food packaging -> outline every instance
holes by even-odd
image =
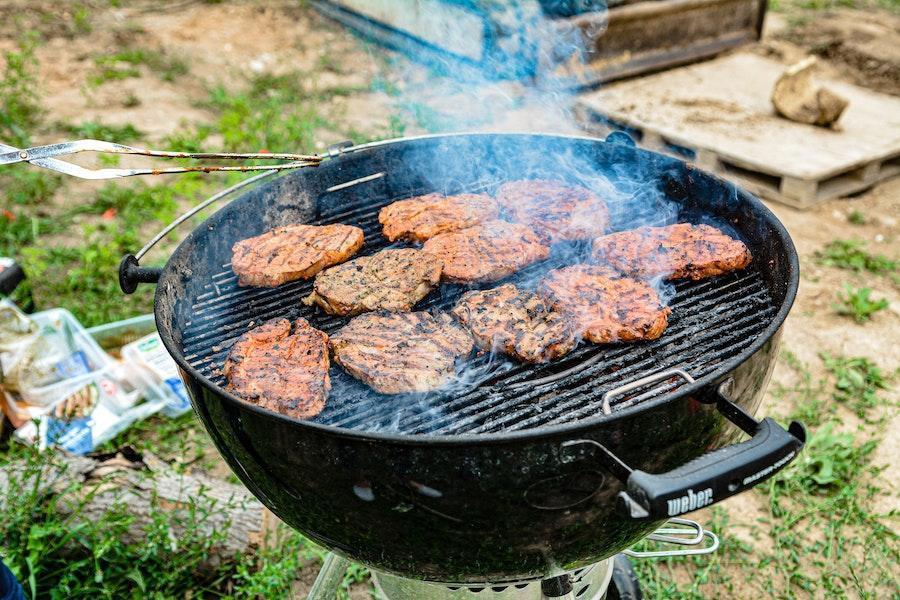
[[[136,372],[146,385],[148,389],[147,394],[148,398],[163,399],[165,402],[162,411],[166,416],[173,417],[183,414],[190,410],[190,403],[185,386],[179,376],[177,365],[165,349],[158,333],[153,333],[122,347],[122,358],[129,365],[136,367]]]

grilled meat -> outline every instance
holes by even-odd
[[[462,194],[447,196],[436,193],[432,193],[395,202],[381,209],[379,213],[379,222],[382,223],[384,236],[391,241],[402,239],[414,242],[422,242],[441,233],[467,228],[497,217],[499,211],[495,200],[483,194]]]
[[[697,280],[745,268],[752,260],[749,250],[741,241],[734,239],[713,226],[682,223],[660,227],[643,227],[633,230],[620,232],[597,238],[593,243],[592,251],[595,262],[608,264],[623,272],[642,278],[663,277],[667,279],[688,279]]]
[[[577,340],[567,316],[552,309],[544,299],[533,293],[519,290],[513,284],[506,284],[493,289],[466,293],[452,310],[452,314],[471,331],[478,346],[486,350],[496,350],[529,363],[547,362],[566,354],[575,347]]]
[[[308,305],[317,304],[330,314],[350,316],[370,311],[382,310],[394,312],[410,311],[414,305],[428,294],[431,289],[439,283],[442,268],[440,260],[434,256],[415,249],[387,249],[370,256],[360,257],[325,270],[316,275],[312,294],[302,301]]]
[[[272,287],[298,279],[309,279],[324,268],[345,261],[359,250],[365,240],[361,228],[338,224],[318,226],[294,224],[275,228],[260,235],[237,242],[232,249],[232,268],[239,278],[239,285]]]
[[[648,284],[617,273],[607,267],[587,265],[574,265],[549,272],[542,281],[538,291],[552,302],[554,308],[568,315],[577,331],[584,339],[597,343],[608,343],[620,341],[650,340],[659,338],[667,326],[667,318],[671,309],[662,306],[658,295]]]
[[[383,394],[393,394],[430,391],[442,387],[453,378],[455,361],[471,351],[473,343],[469,334],[446,313],[441,313],[436,316],[426,312],[398,313],[365,313],[354,318],[344,327],[333,335],[330,341],[335,361],[346,369],[350,374]]]
[[[568,240],[587,239],[603,235],[609,224],[608,210],[604,201],[588,189],[578,186],[570,186],[558,181],[546,180],[520,180],[501,184],[497,193],[498,203],[511,220],[528,225],[540,236],[551,243]]]
[[[547,258],[550,250],[528,226],[497,220],[492,220],[480,225],[458,231],[441,234],[427,241],[422,249],[440,258],[443,263],[442,281],[461,283],[497,281],[514,273],[527,265]]]
[[[230,390],[242,399],[270,410],[296,418],[310,418],[323,411],[330,386],[329,371],[328,338],[326,334],[310,326],[306,320],[300,318],[295,321],[293,333],[288,319],[276,319],[256,327],[243,334],[233,346],[225,362],[224,373]]]

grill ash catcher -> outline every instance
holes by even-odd
[[[171,224],[135,255],[123,258],[119,277],[126,294],[142,283],[156,283],[154,310],[161,339],[179,367],[199,418],[226,462],[254,495],[283,521],[331,551],[310,597],[331,598],[349,559],[368,565],[386,598],[570,598],[639,597],[623,558],[713,552],[719,543],[715,535],[681,515],[713,504],[764,481],[789,464],[805,443],[805,429],[795,421],[786,429],[770,418],[755,419],[777,354],[782,326],[797,292],[798,255],[784,227],[759,200],[731,184],[670,157],[636,148],[623,133],[606,139],[529,134],[458,134],[427,136],[332,148],[327,156],[299,159],[317,167],[262,173],[220,192]],[[706,280],[675,283],[670,326],[658,341],[610,345],[583,344],[564,358],[542,365],[506,364],[464,388],[413,400],[409,396],[367,398],[334,366],[331,395],[323,412],[311,420],[297,420],[242,401],[226,390],[220,367],[234,340],[254,325],[275,317],[304,317],[315,327],[331,334],[346,322],[304,306],[297,300],[309,293],[312,281],[296,281],[274,288],[239,287],[229,264],[234,242],[289,223],[357,225],[366,233],[365,255],[387,246],[376,216],[382,205],[424,193],[492,192],[502,180],[560,176],[554,157],[574,157],[607,173],[628,173],[677,209],[680,220],[726,223],[751,251],[754,262],[744,271]],[[142,267],[139,260],[161,238],[202,208],[226,198],[232,200],[188,234],[161,269]],[[613,230],[628,229],[644,223],[638,206],[609,204]],[[448,309],[459,295],[451,288],[427,296],[418,309]],[[552,257],[513,276],[527,280],[556,265]],[[629,550],[646,538],[669,545],[659,549]],[[447,161],[446,156],[466,156],[465,161]]]

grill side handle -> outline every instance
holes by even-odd
[[[670,518],[708,506],[752,487],[771,477],[785,467],[798,455],[806,441],[806,430],[800,422],[792,421],[787,430],[769,417],[757,421],[740,407],[727,399],[727,383],[719,387],[716,400],[718,411],[752,437],[749,440],[717,449],[665,473],[653,474],[633,469],[624,481],[626,489],[620,492],[617,499],[617,509],[622,516],[635,520],[656,520]]]

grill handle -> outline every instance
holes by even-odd
[[[749,440],[712,451],[666,473],[652,474],[638,470],[632,470],[625,481],[626,489],[620,492],[617,499],[617,508],[622,515],[633,520],[656,520],[670,518],[705,507],[741,492],[773,476],[793,460],[805,444],[806,432],[803,425],[795,421],[790,424],[787,430],[769,417],[758,421],[724,396],[724,384],[719,389],[716,401],[717,408],[727,418],[751,436]]]

